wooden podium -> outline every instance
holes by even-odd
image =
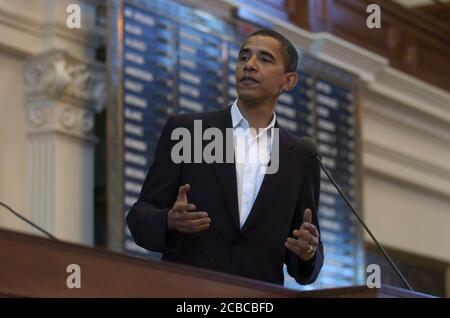
[[[402,289],[386,286],[379,289],[372,289],[362,286],[305,292],[290,290],[276,285],[182,265],[135,258],[97,248],[92,248],[4,230],[0,230],[0,297],[175,297],[182,298],[201,297],[218,298],[257,297],[268,298],[291,297],[429,297],[423,294],[410,292]],[[79,264],[81,271],[81,288],[69,289],[66,284],[67,277],[71,274],[66,272],[69,264]]]

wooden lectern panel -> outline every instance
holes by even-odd
[[[272,284],[183,265],[135,258],[101,249],[72,244],[4,230],[0,230],[0,295],[7,297],[171,297],[188,298],[197,297],[220,298],[235,298],[239,297],[254,298],[307,297],[424,297],[425,295],[390,287],[384,287],[380,289],[369,289],[364,286],[304,292],[295,291]],[[81,269],[81,288],[69,289],[65,283],[69,274],[66,270],[69,264],[78,264]]]

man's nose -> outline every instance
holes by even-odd
[[[244,66],[244,70],[247,71],[255,71],[257,70],[256,59],[254,56],[247,60],[247,61]]]

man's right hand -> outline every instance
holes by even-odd
[[[176,201],[168,213],[167,223],[169,230],[173,230],[184,233],[196,233],[208,229],[210,225],[211,221],[206,212],[202,211],[196,211],[197,207],[193,204],[189,204],[187,198],[187,193],[190,188],[190,184],[185,184],[179,188],[179,190]]]

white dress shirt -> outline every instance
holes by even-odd
[[[270,124],[265,128],[258,131],[250,129],[249,123],[243,116],[238,108],[236,99],[231,108],[231,114],[233,129],[237,186],[238,201],[240,221],[240,227],[242,228],[251,210],[263,181],[270,157],[273,139],[273,135],[272,130],[274,127],[276,119],[276,114],[274,113]]]

